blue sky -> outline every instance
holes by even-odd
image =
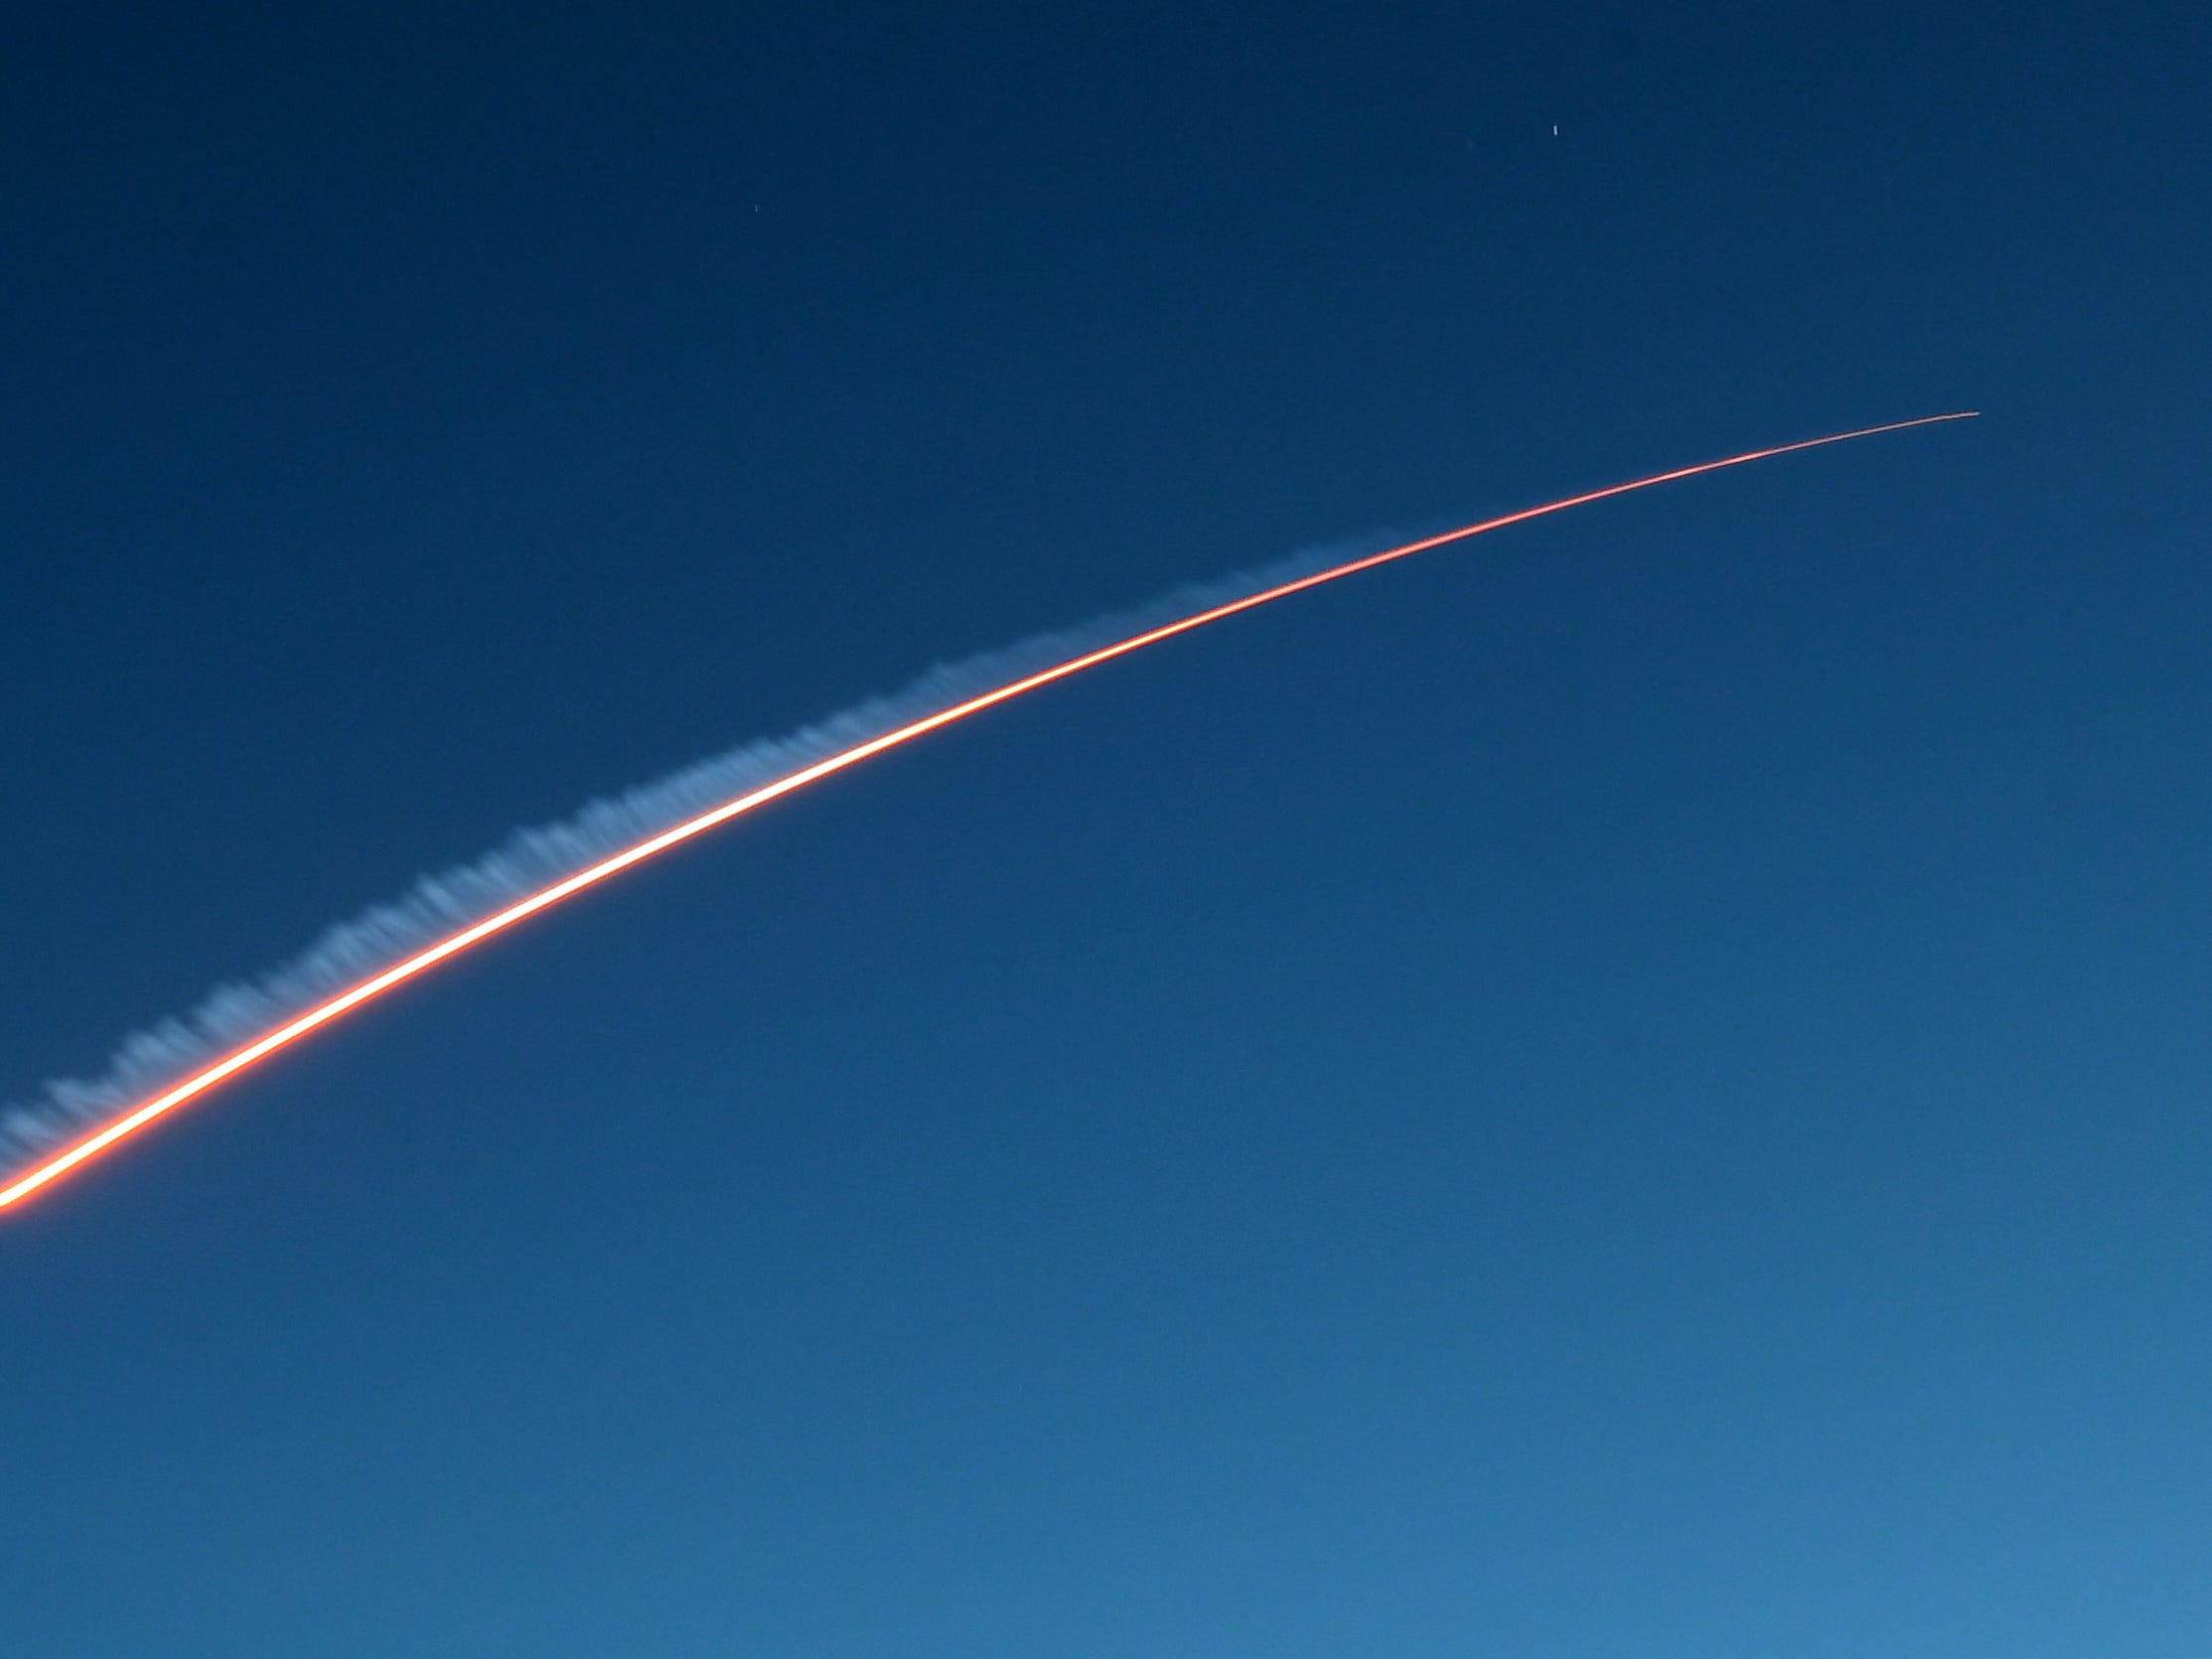
[[[57,17],[0,72],[12,242],[0,603],[0,1096],[95,1067],[118,1034],[288,956],[329,923],[600,793],[895,687],[923,669],[1310,545],[1383,540],[1750,446],[1967,405],[1986,418],[1768,464],[1555,519],[1274,608],[1068,684],[796,798],[391,999],[0,1227],[0,1599],[12,1647],[54,1654],[2194,1654],[2208,1625],[2207,1189],[2207,506],[2212,31],[2192,8],[1890,15],[1212,8],[1206,18],[679,8]]]

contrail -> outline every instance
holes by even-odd
[[[894,697],[869,702],[787,738],[753,744],[585,810],[563,826],[518,832],[505,847],[468,866],[420,881],[406,899],[332,930],[299,960],[252,986],[217,990],[189,1020],[174,1020],[127,1040],[98,1081],[51,1084],[42,1106],[15,1108],[0,1118],[0,1138],[18,1153],[12,1183],[0,1188],[2,1210],[69,1176],[178,1108],[390,989],[587,888],[811,783],[1001,703],[1121,656],[1307,589],[1472,536],[1649,487],[1851,439],[1973,417],[1980,411],[1957,411],[1773,446],[1612,485],[1314,569],[1312,554],[1166,598],[1143,609],[931,674]],[[210,1063],[206,1056],[239,1043]]]

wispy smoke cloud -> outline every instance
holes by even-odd
[[[91,1128],[115,1118],[213,1060],[456,930],[491,916],[516,900],[737,796],[984,690],[1134,632],[1327,568],[1348,556],[1342,547],[1307,552],[1221,580],[1182,588],[1135,609],[932,670],[892,695],[873,698],[785,736],[758,740],[587,806],[562,823],[516,830],[500,846],[471,862],[419,878],[404,895],[328,929],[296,958],[250,982],[221,984],[194,1009],[127,1036],[95,1077],[49,1081],[38,1098],[0,1108],[0,1181]]]

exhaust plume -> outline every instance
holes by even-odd
[[[249,984],[221,985],[194,1010],[128,1037],[96,1078],[49,1083],[41,1100],[0,1111],[0,1210],[71,1174],[165,1115],[386,990],[591,885],[822,777],[1031,690],[1158,642],[1321,584],[1476,535],[1607,498],[1779,455],[1975,415],[1961,410],[1755,450],[1611,486],[1350,559],[1314,552],[1165,596],[1148,605],[931,672],[893,695],[872,699],[785,737],[757,741],[588,807],[562,824],[516,831],[505,844],[471,863],[419,879],[403,897],[330,929],[295,960]]]

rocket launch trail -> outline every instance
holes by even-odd
[[[1041,687],[1146,647],[1320,585],[1483,533],[1625,494],[1778,456],[1884,433],[1972,417],[1977,411],[1960,410],[1779,445],[1675,469],[1529,508],[1305,573],[1125,635],[914,718],[739,793],[535,889],[270,1025],[259,1034],[111,1117],[99,1127],[61,1146],[42,1149],[0,1189],[0,1210],[14,1206],[79,1171],[172,1113],[320,1029],[456,956],[609,878],[813,782]]]

